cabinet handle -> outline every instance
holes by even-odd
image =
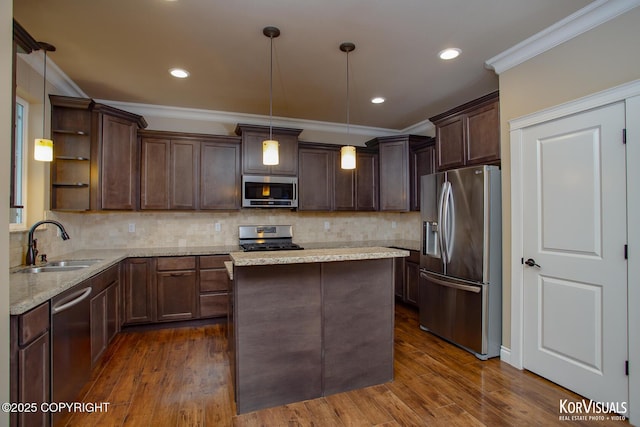
[[[170,276],[175,277],[185,276],[189,274],[190,273],[170,273]]]

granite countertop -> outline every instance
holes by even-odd
[[[10,315],[16,315],[21,314],[56,296],[66,290],[127,258],[134,257],[178,256],[224,254],[239,250],[238,245],[232,246],[188,247],[113,249],[109,250],[86,250],[74,252],[50,259],[50,262],[58,260],[102,260],[84,269],[63,272],[25,273],[18,272],[26,266],[10,269]]]
[[[310,263],[323,262],[346,261],[403,257],[409,256],[409,252],[405,250],[386,247],[373,246],[375,247],[361,247],[312,249],[284,251],[262,252],[234,252],[230,253],[233,262],[235,267],[281,264]]]
[[[335,261],[409,256],[408,252],[390,248],[394,247],[410,250],[420,250],[420,243],[413,241],[368,241],[362,242],[308,243],[300,244],[306,249],[302,251],[281,251],[277,254],[261,252],[252,254],[241,252],[238,245],[222,246],[107,249],[101,250],[83,250],[52,258],[48,261],[67,260],[101,260],[90,266],[82,269],[64,272],[30,273],[19,273],[25,266],[10,269],[10,315],[18,315],[24,313],[70,288],[127,258],[134,257],[182,256],[199,255],[231,254],[233,260],[237,259],[236,265],[254,265],[258,262],[273,264]]]

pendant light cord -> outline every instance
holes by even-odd
[[[273,112],[272,114],[273,108],[272,103],[273,97],[273,34],[270,37],[270,91],[269,89],[270,97],[270,108],[269,115],[270,119],[269,124],[270,129],[269,139],[273,141],[272,130],[272,118]]]
[[[47,78],[46,80],[47,72],[47,50],[45,47],[44,52],[44,61],[43,84],[43,108],[42,131],[42,138],[46,139],[45,136],[46,109],[46,90]]]
[[[347,136],[351,135],[350,134],[350,95],[349,68],[349,51],[347,51],[346,56],[347,56],[346,67],[346,86],[347,94],[346,98],[347,104],[346,118],[347,128]]]

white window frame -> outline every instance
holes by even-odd
[[[22,165],[22,215],[22,223],[10,223],[9,228],[10,232],[15,231],[23,231],[27,229],[27,186],[29,149],[28,139],[29,121],[29,103],[17,95],[14,103],[22,105],[23,109],[22,124]],[[17,129],[15,134],[18,135]],[[16,116],[16,122],[17,120],[17,114]]]

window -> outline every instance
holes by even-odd
[[[10,230],[22,230],[26,229],[26,183],[27,151],[26,136],[27,138],[28,103],[17,96],[15,108],[15,133],[13,167],[13,188],[14,206],[10,208]]]

